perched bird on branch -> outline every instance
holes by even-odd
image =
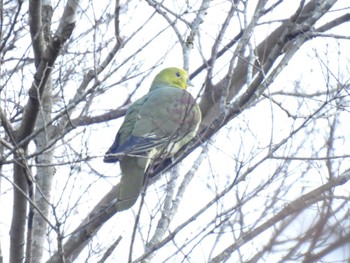
[[[188,75],[185,70],[178,68],[166,68],[156,75],[147,94],[136,101],[129,107],[126,113],[124,121],[117,134],[114,142],[105,155],[104,162],[109,163],[120,162],[122,174],[118,197],[119,212],[120,211],[130,208],[136,201],[141,191],[146,179],[146,174],[151,165],[167,158],[171,157],[196,135],[201,119],[201,112],[193,96],[186,90],[188,85]]]

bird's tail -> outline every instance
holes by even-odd
[[[118,203],[119,211],[125,210],[133,206],[137,199],[141,191],[144,184],[145,174],[146,167],[148,162],[147,158],[137,157],[124,156],[122,160],[120,161],[120,165],[122,173],[119,190],[118,199]]]

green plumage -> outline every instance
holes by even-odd
[[[133,103],[129,108],[125,116],[124,121],[117,134],[114,143],[107,152],[104,159],[107,163],[120,161],[122,175],[118,197],[119,197],[119,210],[125,210],[132,206],[136,201],[144,183],[145,177],[145,173],[152,160],[158,161],[172,156],[184,145],[196,135],[201,119],[201,113],[199,108],[191,94],[186,91],[188,79],[188,75],[184,70],[176,68],[166,68],[157,75],[152,83],[149,93]]]

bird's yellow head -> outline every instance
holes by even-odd
[[[163,69],[160,73],[158,73],[152,83],[151,87],[151,91],[152,89],[162,85],[169,85],[178,88],[186,90],[188,85],[189,78],[187,72],[184,70],[179,68],[171,67],[172,68],[167,68]]]

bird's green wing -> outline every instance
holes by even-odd
[[[140,117],[140,113],[144,104],[148,97],[148,94],[147,94],[130,105],[126,113],[124,121],[121,126],[118,132],[112,145],[105,154],[104,162],[109,163],[113,163],[119,161],[118,154],[124,155],[120,149],[127,149],[128,145],[128,141],[130,141],[135,124]],[[132,145],[129,146],[132,148]]]
[[[132,134],[133,136],[145,138],[153,144],[153,148],[163,146],[162,152],[167,147],[166,153],[173,154],[181,148],[185,144],[194,137],[198,129],[201,118],[201,113],[192,95],[185,90],[165,86],[161,86],[151,91],[147,100],[143,106],[140,114],[141,118],[136,122]]]

